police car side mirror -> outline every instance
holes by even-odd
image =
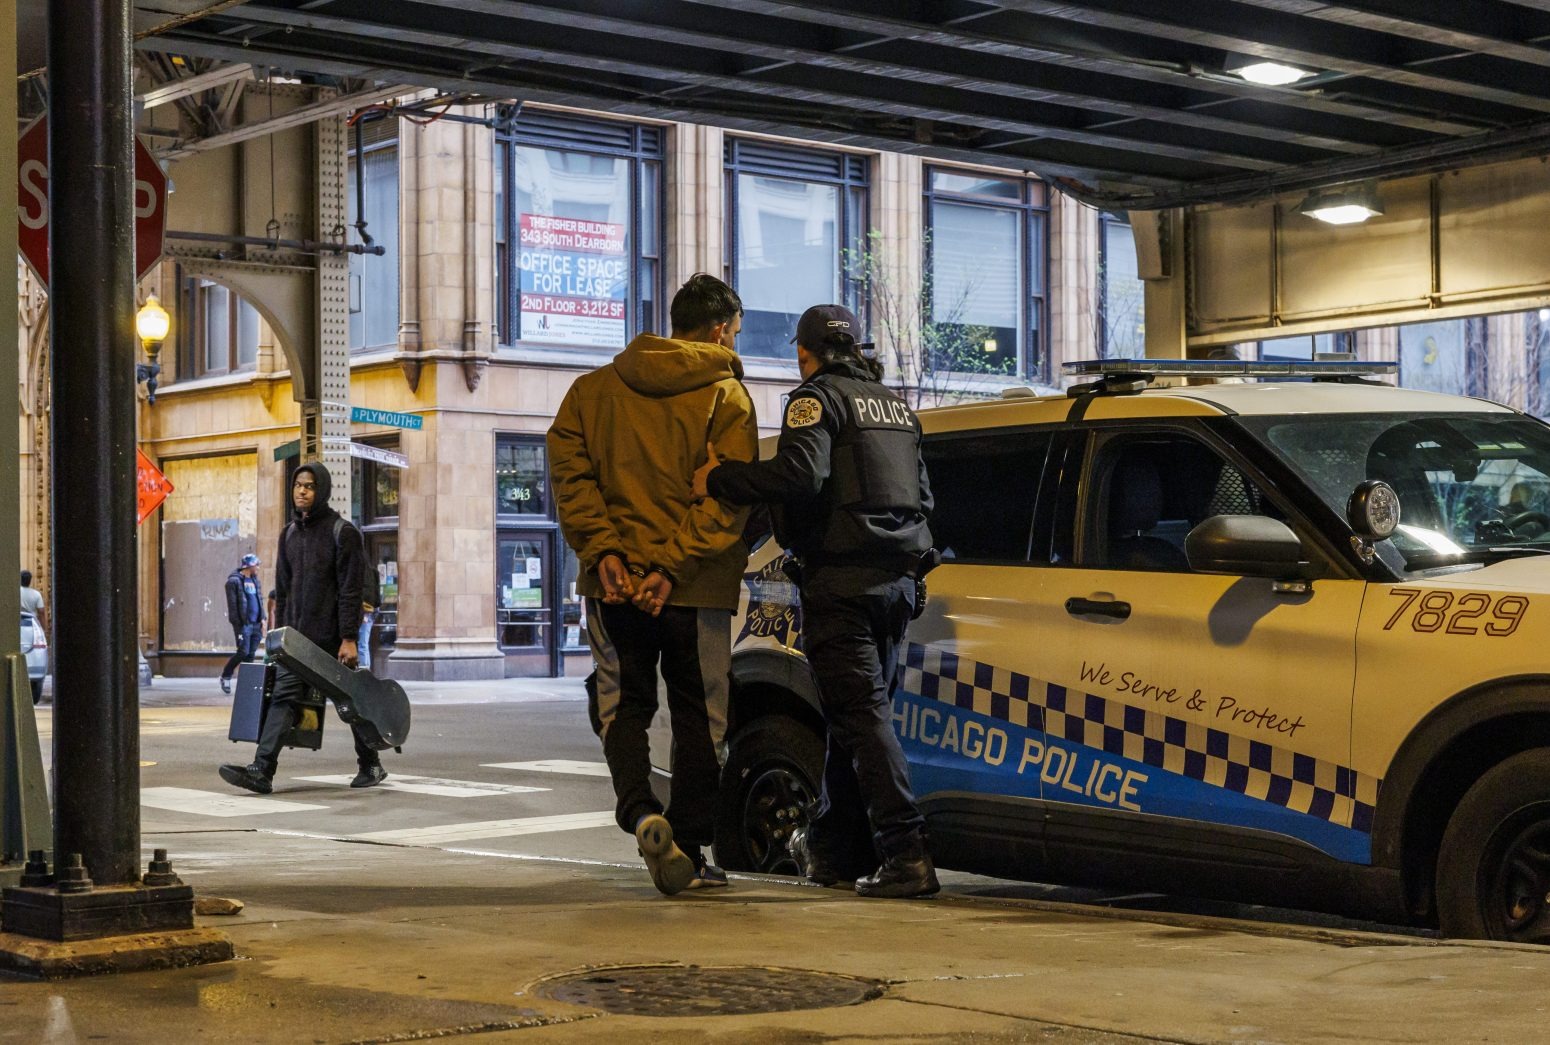
[[[1197,572],[1267,578],[1278,581],[1297,580],[1303,577],[1305,560],[1300,539],[1284,522],[1263,516],[1247,515],[1219,515],[1204,520],[1190,531],[1185,540],[1185,553],[1191,569]]]

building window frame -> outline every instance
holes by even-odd
[[[179,321],[175,323],[177,372],[173,379],[213,377],[256,371],[258,346],[262,339],[262,318],[252,304],[234,290],[206,277],[187,273],[180,264],[175,270],[175,284],[178,288],[177,312]],[[227,301],[224,337],[226,344],[225,365],[211,366],[209,310],[211,301],[217,294],[225,296]],[[253,323],[251,352],[243,352],[243,325],[245,317]]]
[[[1138,332],[1142,340],[1141,344],[1130,349],[1114,350],[1111,340],[1115,318],[1109,314],[1114,303],[1110,257],[1113,252],[1110,239],[1112,229],[1126,228],[1134,244],[1134,228],[1127,215],[1108,211],[1099,211],[1098,244],[1099,253],[1096,322],[1097,344],[1100,356],[1107,358],[1128,355],[1142,358],[1145,354],[1144,331],[1145,315],[1144,282],[1140,288]],[[1141,282],[1138,275],[1136,282]]]
[[[930,286],[934,287],[932,252],[929,245],[935,240],[935,204],[939,202],[1012,212],[1018,215],[1019,255],[1019,347],[1015,376],[1028,380],[1046,383],[1051,381],[1049,314],[1050,228],[1050,187],[1041,179],[1003,170],[966,168],[927,163],[922,172],[923,200],[923,225],[927,247],[922,265]],[[936,187],[937,174],[976,177],[1017,187],[1016,199]],[[923,302],[924,317],[931,316],[932,302]]]
[[[393,152],[395,166],[391,237],[391,249],[383,256],[349,254],[349,309],[350,319],[349,346],[352,354],[397,348],[401,318],[402,273],[399,268],[399,254],[402,196],[402,175],[398,118],[387,116],[356,126],[350,135],[347,151],[347,211],[358,221],[356,186],[355,165],[361,161],[361,153],[368,157],[389,150]],[[366,333],[366,314],[377,305],[367,292],[364,266],[378,262],[391,267],[394,274],[391,308],[394,319],[391,339],[372,343]],[[370,202],[373,191],[369,170],[366,174],[365,199]],[[373,242],[383,246],[385,236],[379,226]],[[360,324],[359,344],[356,330],[357,316]],[[372,235],[372,225],[368,220],[367,234]],[[356,132],[362,147],[358,153]]]
[[[739,246],[740,176],[749,175],[831,186],[837,188],[836,241],[836,265],[840,282],[840,302],[855,312],[865,328],[870,317],[865,292],[864,256],[869,249],[870,216],[873,156],[729,135],[725,140],[723,188],[725,204],[723,278],[735,289],[739,289],[740,277],[737,264]],[[747,358],[794,363],[795,349],[790,356],[751,355]]]
[[[625,341],[639,333],[663,332],[664,308],[666,219],[665,174],[667,127],[651,124],[604,120],[507,105],[497,107],[493,172],[496,180],[495,246],[497,343],[506,348],[536,348],[570,352],[609,351],[594,347],[561,345],[520,337],[520,247],[513,241],[520,222],[516,202],[514,149],[522,146],[627,160],[631,208],[626,252],[629,277],[625,314]]]

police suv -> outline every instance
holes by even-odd
[[[892,709],[938,866],[1006,878],[1206,895],[1438,926],[1448,935],[1550,943],[1550,425],[1488,401],[1399,389],[1363,379],[1392,364],[1256,364],[1110,360],[1076,367],[1096,379],[1062,397],[1011,396],[923,412],[924,449],[937,504],[930,524],[943,562],[929,577],[929,602],[907,637]],[[823,749],[816,683],[801,654],[801,608],[772,541],[750,557],[744,609],[734,620],[733,699],[717,856],[730,869],[792,870],[782,844],[820,777]],[[1150,388],[1154,376],[1244,377],[1237,383]]]

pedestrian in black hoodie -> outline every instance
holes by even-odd
[[[294,517],[280,535],[277,558],[276,617],[278,626],[294,628],[323,650],[336,651],[340,662],[354,669],[358,656],[356,637],[360,626],[362,578],[365,560],[361,531],[328,505],[331,488],[331,475],[321,463],[309,463],[296,469],[292,487]],[[219,769],[223,781],[263,795],[271,792],[281,740],[299,718],[297,703],[307,695],[307,683],[278,665],[270,705],[252,765],[224,764]],[[354,743],[360,771],[350,784],[357,788],[375,786],[387,777],[376,751],[367,745],[357,730]]]

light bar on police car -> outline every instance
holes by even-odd
[[[1303,377],[1369,376],[1398,373],[1398,362],[1362,361],[1288,361],[1284,362],[1225,360],[1111,359],[1068,361],[1062,365],[1065,373],[1074,376],[1097,376],[1139,374],[1176,377]]]

